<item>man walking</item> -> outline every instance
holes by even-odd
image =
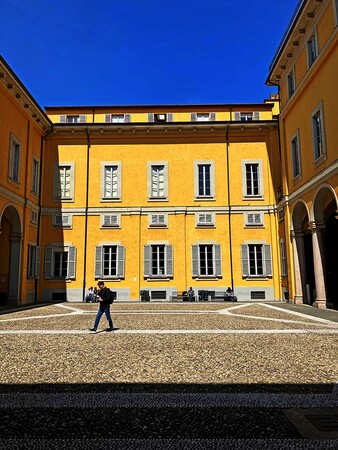
[[[107,332],[113,331],[113,324],[112,319],[110,313],[110,296],[109,289],[106,288],[103,281],[99,281],[98,284],[99,308],[95,320],[94,327],[89,330],[96,333],[101,318],[104,313],[106,317],[109,325],[109,328],[106,329]]]

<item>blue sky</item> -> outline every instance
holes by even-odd
[[[296,0],[129,0],[0,0],[1,6],[0,27],[0,53],[41,106],[72,105],[196,104],[223,103],[260,103],[277,89],[265,86],[269,65],[297,4]]]

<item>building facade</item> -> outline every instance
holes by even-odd
[[[338,273],[338,224],[337,220],[338,200],[338,136],[336,124],[338,113],[338,92],[336,80],[338,71],[338,4],[336,0],[317,1],[316,0],[300,1],[270,68],[268,84],[279,86],[281,105],[280,124],[282,165],[283,175],[279,198],[278,209],[281,220],[279,230],[281,252],[289,263],[282,268],[282,283],[295,303],[305,303],[320,307],[331,307],[338,308],[338,289],[336,281]]]

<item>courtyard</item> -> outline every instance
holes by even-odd
[[[102,317],[98,333],[90,333],[98,305],[83,303],[60,303],[0,314],[0,414],[1,448],[73,448],[226,448],[281,448],[337,448],[338,442],[338,392],[336,385],[338,378],[337,351],[338,313],[334,311],[320,311],[310,307],[277,303],[114,303],[111,309],[115,332],[105,333],[106,319]]]

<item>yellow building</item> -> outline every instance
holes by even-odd
[[[51,128],[51,122],[3,59],[0,56],[0,171],[2,175],[0,179],[0,247],[1,251],[0,266],[0,304],[20,301],[24,303],[32,303],[37,300],[37,289],[39,273],[40,256],[39,233],[40,201],[40,170],[43,148],[43,138]]]
[[[141,295],[152,300],[171,300],[191,286],[196,291],[208,291],[211,298],[222,298],[228,286],[233,286],[240,300],[262,299],[273,300],[281,297],[280,287],[276,203],[272,179],[280,176],[278,158],[269,157],[278,153],[277,113],[279,105],[272,99],[259,105],[192,105],[108,107],[49,107],[45,109],[53,124],[53,131],[46,140],[43,167],[41,234],[44,245],[42,258],[43,274],[39,284],[39,297],[48,300],[82,300],[87,286],[95,285],[100,278],[117,294],[117,300],[138,300]]]
[[[321,308],[327,306],[338,308],[338,285],[336,281],[338,273],[338,224],[336,218],[338,206],[338,135],[337,131],[338,99],[337,79],[338,67],[338,0],[328,0],[322,1],[308,0],[299,2],[298,6],[270,67],[268,84],[278,86],[281,100],[280,129],[283,181],[279,191],[280,245],[283,257],[282,272],[282,284],[290,295],[290,299],[296,303],[307,303]]]

